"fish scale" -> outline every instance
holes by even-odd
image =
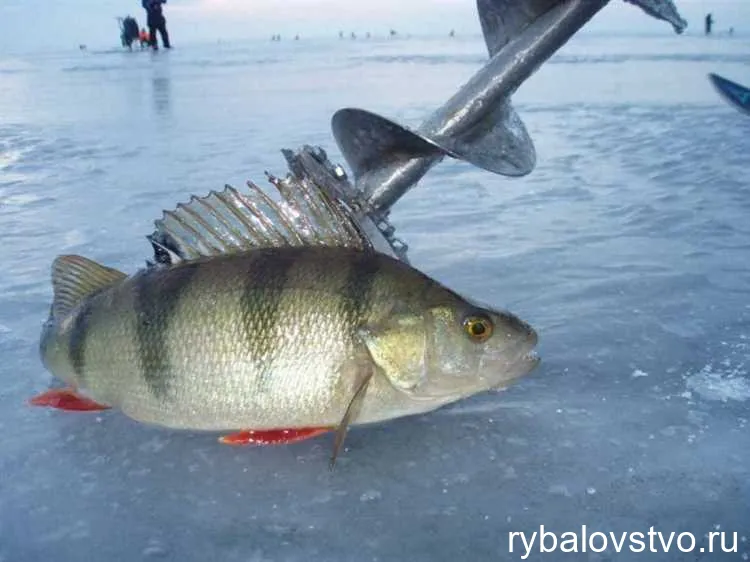
[[[353,316],[364,309],[344,291],[362,262],[360,253],[350,254],[355,263],[348,263],[340,252],[295,250],[271,251],[259,256],[248,255],[179,266],[168,271],[141,276],[115,290],[114,300],[128,300],[116,293],[133,291],[135,306],[132,320],[138,337],[125,348],[135,349],[138,360],[129,366],[119,365],[121,378],[132,381],[125,391],[119,378],[110,377],[106,395],[136,419],[157,423],[171,410],[169,418],[176,428],[189,425],[204,429],[223,429],[249,423],[254,427],[276,427],[285,420],[273,418],[277,409],[294,408],[301,424],[321,420],[304,418],[304,412],[317,417],[320,408],[307,398],[290,400],[300,380],[312,383],[312,394],[329,400],[337,381],[334,366],[353,352],[353,328],[365,319]],[[84,380],[91,380],[111,362],[111,349],[130,337],[108,318],[101,324],[96,316],[90,321]],[[251,286],[249,273],[272,262],[275,255],[286,272],[283,288],[279,288],[279,277],[259,276]],[[156,306],[147,312],[140,308],[145,302],[143,284],[150,283],[149,301]],[[199,414],[200,420],[182,420],[200,408],[211,408],[212,415]],[[379,265],[368,264],[361,272],[374,280]],[[342,414],[347,402],[344,396],[328,409]],[[295,331],[304,335],[285,342],[279,335]],[[329,278],[346,279],[346,284],[329,286]],[[379,294],[396,287],[385,283]],[[254,323],[243,321],[252,315]]]
[[[193,278],[198,272],[198,264],[188,264],[184,267],[177,268],[167,276],[157,276],[152,272],[148,272],[136,278],[134,286],[134,303],[136,318],[136,329],[140,371],[145,382],[151,392],[158,398],[168,396],[173,376],[167,349],[167,340],[174,317],[174,311],[179,304],[183,294],[189,287]]]

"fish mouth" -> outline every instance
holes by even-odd
[[[539,339],[537,333],[530,325],[523,323],[525,330],[524,337],[517,342],[513,347],[511,364],[529,364],[533,367],[541,360],[536,350]]]
[[[503,389],[516,380],[523,377],[533,371],[541,361],[541,357],[535,349],[538,339],[536,332],[530,329],[527,336],[516,344],[510,353],[511,357],[509,359],[507,356],[509,350],[505,349],[505,359],[497,361],[504,363],[501,369],[503,373],[501,378],[492,388],[498,390]]]
[[[541,362],[541,358],[537,351],[532,348],[521,352],[514,363],[516,370],[520,374],[517,376],[522,376],[529,373]]]
[[[527,372],[529,372],[535,368],[541,362],[541,358],[536,350],[532,350],[525,353],[521,358],[521,362],[527,364],[529,368]]]
[[[520,360],[529,366],[527,373],[529,372],[537,366],[541,360],[541,358],[536,349],[539,340],[537,332],[533,328],[529,328],[529,332],[525,343],[526,349],[522,353]]]

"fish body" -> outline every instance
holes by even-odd
[[[87,297],[62,317],[51,319],[42,337],[42,358],[48,369],[98,402],[117,408],[135,420],[175,428],[206,430],[262,429],[336,426],[355,392],[361,365],[370,365],[383,373],[372,378],[355,423],[369,423],[425,412],[484,389],[500,386],[530,369],[536,361],[527,355],[537,341],[533,329],[511,315],[477,307],[405,263],[382,254],[342,248],[285,248],[258,249],[245,253],[193,261],[166,268],[147,270],[117,281]],[[502,369],[482,373],[481,361],[491,361],[465,333],[462,325],[466,317],[486,317],[493,322],[499,354],[506,359]],[[465,363],[471,371],[441,376],[450,378],[443,389],[431,390],[423,395],[393,383],[403,378],[440,377],[445,347],[456,346],[456,361]],[[83,258],[66,256],[55,261],[56,275],[101,267]],[[449,317],[456,333],[442,339],[441,314]],[[391,358],[378,360],[384,346],[396,344]],[[408,370],[429,367],[431,354],[433,371],[413,374]],[[404,325],[389,326],[395,317]]]
[[[283,198],[278,203],[253,184],[248,195],[228,187],[165,212],[150,240],[154,250],[154,263],[130,276],[80,256],[59,256],[52,265],[53,303],[39,342],[42,361],[48,370],[69,385],[68,390],[51,390],[31,400],[32,404],[81,411],[116,408],[135,420],[171,428],[237,432],[221,439],[225,443],[287,443],[337,429],[332,463],[350,425],[377,422],[426,412],[489,389],[503,388],[536,367],[536,331],[513,314],[473,303],[395,256],[377,250],[352,211],[308,180],[292,177],[271,180]]]

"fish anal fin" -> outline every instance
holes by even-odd
[[[52,282],[54,294],[52,309],[53,316],[58,317],[66,315],[82,301],[87,297],[127,277],[127,275],[115,269],[106,267],[90,259],[76,255],[62,255],[55,259],[52,266]]]
[[[75,390],[68,388],[63,389],[55,389],[49,390],[30,399],[29,404],[35,406],[49,407],[61,410],[82,412],[87,411],[101,411],[110,409],[110,406],[99,403],[87,397],[80,395]]]
[[[293,429],[251,430],[244,430],[221,437],[219,441],[224,444],[237,446],[250,445],[284,445],[298,442],[316,437],[327,432],[331,431],[331,428],[297,428]]]

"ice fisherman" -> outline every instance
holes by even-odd
[[[150,45],[150,36],[148,32],[147,32],[145,28],[141,28],[139,36],[139,40],[141,48],[143,48],[148,45]]]
[[[705,17],[705,35],[707,35],[711,34],[712,30],[713,21],[714,21],[711,13],[708,13]]]
[[[125,18],[120,19],[121,31],[121,37],[122,45],[132,50],[132,43],[138,39],[138,25],[136,20],[130,16],[126,16]]]
[[[167,0],[142,0],[142,5],[147,13],[147,25],[149,29],[149,36],[151,48],[158,51],[158,42],[156,34],[158,30],[161,36],[164,48],[171,48],[168,32],[166,26],[166,21],[162,11],[162,4],[166,4]]]

